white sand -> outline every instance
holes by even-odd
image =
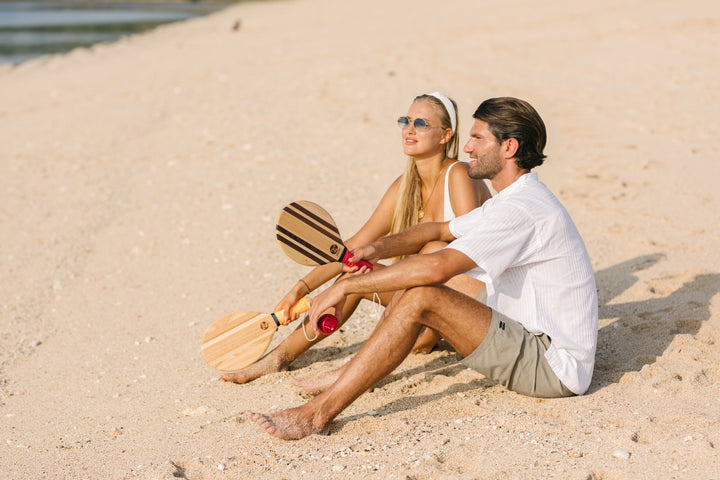
[[[720,260],[720,188],[720,70],[717,51],[720,34],[720,3],[711,1],[507,2],[415,2],[302,0],[239,4],[213,15],[118,42],[0,69],[0,473],[1,478],[429,478],[720,479]],[[245,410],[278,411],[307,401],[288,379],[312,376],[344,363],[375,325],[371,306],[364,306],[344,330],[297,361],[295,371],[271,375],[243,386],[222,383],[199,355],[200,336],[213,320],[235,310],[269,311],[306,268],[287,260],[274,241],[274,220],[286,202],[308,198],[328,208],[346,235],[360,226],[404,166],[395,121],[416,94],[439,89],[458,100],[463,144],[473,109],[488,96],[511,95],[529,100],[542,114],[549,130],[548,163],[537,172],[569,209],[585,240],[597,273],[601,316],[596,370],[590,391],[584,397],[545,401],[519,396],[458,365],[450,347],[409,358],[386,382],[362,397],[334,423],[331,435],[290,442],[274,440],[244,418]],[[276,336],[276,343],[291,330],[286,326]],[[230,29],[241,18],[240,32]]]

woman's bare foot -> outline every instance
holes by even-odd
[[[291,383],[296,386],[313,395],[317,395],[321,393],[331,386],[341,375],[343,367],[342,367],[309,379],[304,379],[292,378]]]
[[[441,337],[433,330],[425,328],[419,336],[414,345],[412,349],[412,353],[430,353]]]
[[[306,404],[303,406],[278,412],[274,414],[262,414],[251,412],[247,413],[248,418],[255,422],[269,434],[284,440],[300,439],[313,434],[327,434],[329,431],[329,423],[319,423],[315,420],[315,411]]]
[[[273,351],[256,362],[245,368],[236,372],[224,374],[220,376],[220,380],[242,384],[271,373],[287,370],[289,362],[283,361],[283,355],[279,352]]]

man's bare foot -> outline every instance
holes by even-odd
[[[313,434],[328,434],[329,430],[329,424],[316,425],[313,421],[314,413],[306,404],[300,407],[286,410],[273,414],[262,414],[251,412],[247,412],[248,418],[255,422],[269,434],[284,440],[289,440],[300,439]]]
[[[292,384],[301,388],[308,393],[315,395],[317,395],[321,393],[331,386],[341,375],[343,367],[337,369],[310,379],[304,379],[292,378],[291,381]]]
[[[220,380],[242,384],[271,373],[287,370],[288,364],[282,361],[282,356],[277,352],[272,352],[251,365],[243,369],[236,372],[224,374],[220,376]]]

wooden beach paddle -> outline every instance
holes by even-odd
[[[287,324],[283,311],[266,314],[247,311],[240,311],[225,316],[212,323],[206,330],[202,338],[201,351],[206,362],[212,367],[222,371],[233,371],[241,369],[255,362],[263,356],[279,326]],[[329,335],[337,329],[338,321],[334,315],[327,313],[320,317],[318,323],[323,334]],[[303,297],[290,308],[288,318],[292,318],[296,314],[305,313],[310,307],[312,300],[308,297]]]
[[[269,345],[275,332],[281,324],[286,324],[283,311],[271,313],[259,313],[248,311],[240,311],[225,316],[212,323],[206,330],[202,338],[201,349],[205,361],[211,366],[222,371],[234,371],[245,367],[253,363],[263,356]],[[304,297],[290,308],[288,318],[306,311],[310,308],[310,297]]]
[[[280,213],[276,227],[276,235],[281,248],[286,255],[295,261],[303,265],[314,266],[334,262],[341,262],[349,266],[368,267],[371,271],[373,267],[370,262],[362,260],[356,263],[348,260],[353,256],[343,243],[337,227],[330,214],[317,204],[309,201],[298,201],[285,206]]]

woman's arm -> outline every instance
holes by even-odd
[[[402,177],[401,175],[391,184],[373,213],[358,232],[344,242],[348,249],[351,250],[355,247],[370,243],[385,235],[390,231],[398,192]]]
[[[398,177],[390,186],[382,198],[372,215],[358,232],[344,242],[351,251],[353,247],[370,243],[385,235],[389,232],[394,212],[396,198],[400,182],[403,177]],[[328,264],[315,267],[292,287],[285,295],[276,306],[274,311],[288,310],[298,300],[342,273],[343,269],[341,264],[334,262]],[[296,318],[289,318],[290,321],[295,320]]]

